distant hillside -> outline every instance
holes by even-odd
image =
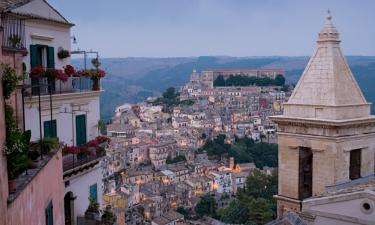
[[[177,88],[187,82],[193,69],[200,71],[209,68],[255,68],[259,67],[268,68],[282,68],[286,70],[287,74],[287,82],[292,83],[296,83],[303,71],[310,57],[219,57],[203,56],[201,57],[171,58],[108,58],[102,59],[102,67],[107,70],[108,75],[103,79],[102,84],[105,91],[101,97],[101,118],[108,121],[112,116],[115,107],[126,102],[135,103],[143,100],[150,96],[158,95],[168,87],[173,86]],[[350,56],[346,58],[352,70],[368,101],[375,103],[375,64],[375,57],[359,56]],[[73,64],[80,67],[84,66],[82,60],[74,59]],[[371,111],[375,112],[374,104]]]

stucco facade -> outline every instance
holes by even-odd
[[[62,142],[69,145],[77,145],[76,134],[76,121],[75,117],[79,115],[86,115],[86,131],[87,141],[94,139],[98,134],[97,124],[100,119],[100,112],[99,97],[102,91],[88,91],[84,92],[76,92],[53,95],[52,107],[52,116],[53,120],[56,120],[56,125],[57,135]],[[32,140],[37,140],[40,138],[39,129],[39,122],[38,99],[37,95],[25,98],[26,129],[30,129],[32,132]],[[49,96],[47,95],[41,97],[42,103],[42,127],[44,122],[51,120],[50,113]],[[44,131],[42,128],[42,137],[44,136]]]
[[[103,187],[103,183],[102,179],[103,177],[102,173],[102,169],[98,163],[97,165],[76,175],[71,176],[64,179],[65,183],[66,183],[64,192],[64,196],[70,192],[74,197],[73,203],[73,210],[72,215],[74,219],[73,224],[77,224],[77,216],[83,216],[89,204],[90,186],[97,184],[97,200],[100,205],[102,204]]]
[[[32,180],[14,201],[8,205],[7,221],[6,225],[20,225],[24,224],[37,225],[45,225],[45,210],[50,201],[53,203],[53,209],[54,225],[65,225],[64,216],[64,210],[63,199],[64,185],[62,177],[62,156],[60,151],[52,157],[48,163]]]

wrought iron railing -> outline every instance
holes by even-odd
[[[3,28],[3,38],[2,47],[6,49],[19,50],[26,50],[25,31],[25,20],[9,16],[3,15],[1,19],[1,25]]]
[[[78,154],[68,154],[63,156],[63,171],[65,172],[72,169],[79,167],[92,162],[101,158],[105,156],[105,150],[96,152],[96,154],[87,155],[83,154],[82,155]]]
[[[82,77],[69,77],[67,81],[65,82],[58,80],[53,81],[51,88],[52,90],[52,94],[59,94],[68,93],[81,92],[88,91],[92,90],[92,81],[90,78]],[[28,95],[38,95],[39,88],[40,88],[40,94],[43,95],[48,95],[49,93],[48,87],[49,86],[45,85],[46,86],[36,87],[29,91]],[[47,78],[35,78],[34,82],[33,83],[39,82],[41,84],[48,84],[48,82]],[[32,83],[31,79],[27,79],[24,84],[30,84]]]

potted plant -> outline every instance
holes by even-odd
[[[5,99],[9,99],[12,93],[16,88],[18,81],[22,80],[22,77],[17,75],[14,69],[8,65],[6,64],[2,64],[1,66],[2,74],[2,78],[3,95]]]
[[[89,219],[98,220],[99,220],[100,216],[99,208],[99,204],[94,198],[90,197],[89,200],[89,205],[86,211],[85,212],[85,218]]]
[[[23,172],[29,166],[30,162],[28,155],[29,144],[31,135],[30,131],[23,132],[18,129],[12,129],[7,131],[7,135],[5,148],[5,152],[7,159],[8,180],[9,190],[11,193],[16,191],[16,182],[15,180],[19,174]]]
[[[89,70],[87,74],[88,78],[89,76],[93,82],[93,85],[92,90],[95,91],[99,91],[100,89],[100,79],[104,77],[106,73],[105,72],[105,71],[100,69],[99,67],[101,66],[101,62],[100,62],[98,57],[97,57],[93,59],[92,58],[91,62],[94,67],[94,69]]]
[[[113,225],[117,220],[117,218],[115,214],[113,213],[110,205],[107,205],[105,209],[101,218],[101,221],[103,225]]]
[[[58,139],[56,138],[52,138],[46,137],[48,138],[41,139],[39,142],[39,143],[42,147],[42,152],[43,154],[47,154],[53,151],[54,150],[58,149],[59,147]]]
[[[19,45],[21,44],[21,38],[20,36],[16,34],[13,34],[9,36],[8,39],[11,44],[11,46],[14,48],[18,48],[23,46]]]
[[[39,167],[40,163],[39,159],[40,153],[39,151],[35,150],[31,150],[29,151],[28,152],[28,156],[31,161],[29,163],[29,168],[34,169]]]
[[[68,50],[61,48],[60,48],[58,52],[58,54],[57,54],[59,59],[64,59],[70,57],[70,52]]]
[[[89,70],[88,76],[90,77],[93,82],[93,85],[92,90],[95,91],[99,91],[100,89],[100,79],[104,77],[105,77],[105,71],[98,68],[97,69],[93,69]]]

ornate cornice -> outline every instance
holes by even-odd
[[[94,91],[76,92],[67,93],[57,94],[52,95],[52,100],[53,104],[57,104],[60,102],[68,100],[73,100],[77,102],[81,102],[87,100],[91,100],[96,98],[100,96],[102,90],[98,91]],[[28,96],[24,98],[25,102],[25,104],[31,104],[33,105],[38,104],[38,96]],[[42,95],[41,98],[41,104],[44,104],[49,103],[50,99],[50,95]]]
[[[375,126],[375,117],[371,116],[366,118],[353,119],[349,120],[326,120],[312,119],[298,118],[282,116],[271,116],[269,118],[280,126],[291,126],[304,127],[319,128],[328,129],[347,128],[356,127],[371,126]]]

